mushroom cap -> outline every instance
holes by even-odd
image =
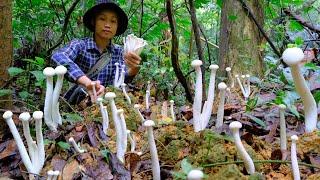
[[[234,121],[230,123],[229,127],[231,130],[234,129],[239,129],[243,126],[242,125],[239,121]]]
[[[46,76],[51,77],[55,75],[55,69],[51,67],[47,67],[43,70],[43,74]]]
[[[195,169],[193,170],[192,170],[188,173],[187,178],[188,179],[192,180],[195,179],[199,179],[203,178],[204,175],[202,171],[200,170]]]
[[[251,76],[248,74],[244,75],[248,78]]]
[[[228,72],[231,71],[231,67],[226,67],[226,71]]]
[[[150,91],[148,90],[146,90],[146,93],[150,93]]]
[[[218,89],[223,90],[224,90],[228,87],[227,86],[224,82],[220,82],[218,85]]]
[[[124,110],[122,109],[118,109],[117,112],[119,115],[124,113]]]
[[[19,115],[19,119],[22,121],[29,121],[31,117],[29,112],[24,112]]]
[[[245,78],[246,76],[245,75],[241,75],[241,78]]]
[[[283,104],[279,104],[278,107],[283,110],[286,109],[286,105]]]
[[[69,142],[73,142],[74,140],[73,136],[72,138],[71,136],[68,140]]]
[[[225,89],[228,91],[232,90],[228,87]]]
[[[55,68],[55,73],[58,75],[63,75],[67,72],[67,68],[65,66],[61,65],[60,65]]]
[[[291,138],[292,141],[297,141],[298,140],[298,136],[296,135],[292,135]]]
[[[47,171],[47,173],[48,177],[50,174],[50,176],[54,175],[54,171],[52,170],[51,170]]]
[[[99,97],[98,96],[97,101],[98,103],[103,102],[103,98]]]
[[[140,107],[140,105],[139,104],[135,104],[134,107],[135,109],[139,109]]]
[[[131,131],[127,129],[126,132],[128,134],[132,133],[131,132]]]
[[[33,114],[33,118],[36,119],[42,119],[43,117],[43,112],[41,111],[35,111]]]
[[[214,64],[213,64],[209,66],[209,69],[214,70],[216,70],[220,67],[218,65]]]
[[[284,61],[284,62],[290,66],[295,65],[299,63],[304,59],[304,55],[303,51],[299,48],[295,47],[291,47],[293,48],[288,48],[283,52],[282,57]]]
[[[56,170],[55,172],[54,170],[52,175],[57,176],[60,174],[60,171]]]
[[[13,114],[11,111],[6,111],[3,115],[3,117],[5,120],[11,118],[12,118]]]
[[[235,77],[238,78],[239,76],[240,75],[236,74]]]
[[[122,83],[121,86],[121,87],[125,87],[126,85],[126,83]]]
[[[142,124],[147,127],[151,127],[155,125],[154,121],[152,120],[147,120]]]
[[[105,99],[108,100],[114,99],[116,96],[117,95],[113,92],[107,92],[105,95]]]
[[[191,64],[192,67],[197,67],[202,65],[203,64],[201,60],[193,60]]]
[[[170,102],[169,100],[170,104],[174,104],[174,100],[170,100]]]

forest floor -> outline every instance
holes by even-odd
[[[193,168],[202,169],[208,179],[292,179],[290,153],[291,141],[289,137],[294,134],[298,136],[297,150],[301,179],[320,179],[320,130],[309,133],[304,133],[304,122],[287,111],[286,118],[287,126],[288,148],[287,152],[281,152],[279,142],[279,110],[277,105],[270,103],[275,98],[275,94],[254,88],[251,97],[259,97],[259,103],[252,107],[246,106],[239,91],[233,91],[227,98],[225,106],[224,127],[217,129],[213,126],[218,104],[214,103],[212,119],[206,130],[195,134],[192,124],[192,105],[185,105],[175,109],[177,121],[173,123],[169,112],[167,117],[161,111],[166,111],[162,106],[163,102],[151,101],[151,108],[147,112],[143,106],[142,112],[146,119],[151,119],[155,121],[154,134],[159,156],[162,179],[185,179],[187,172]],[[78,108],[72,109],[82,117],[62,112],[64,122],[57,132],[49,131],[45,126],[43,131],[45,142],[46,162],[38,179],[46,179],[46,171],[51,170],[58,170],[62,173],[59,179],[144,179],[152,179],[151,163],[146,131],[132,105],[128,104],[120,91],[116,91],[117,96],[116,103],[118,109],[123,108],[126,119],[127,127],[133,135],[137,145],[134,151],[128,151],[125,156],[125,165],[116,158],[116,136],[109,108],[110,125],[107,135],[103,134],[101,120],[102,120],[98,104],[82,109]],[[28,174],[22,162],[15,142],[7,128],[0,130],[0,178],[23,179],[28,179]],[[242,142],[255,163],[256,174],[250,176],[246,171],[242,162],[236,150],[228,125],[231,121],[240,121],[243,125],[240,131]],[[133,103],[144,104],[144,94],[140,91],[131,91],[130,93]],[[86,152],[80,154],[75,152],[68,142],[69,137],[73,137]],[[19,121],[17,112],[13,118],[21,135],[22,125]],[[298,112],[304,112],[300,104],[296,104]],[[128,140],[128,150],[130,150],[130,144]]]

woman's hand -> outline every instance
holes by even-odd
[[[135,53],[133,52],[129,52],[125,54],[124,57],[125,64],[127,65],[128,69],[128,74],[129,76],[133,76],[137,74],[139,70],[139,65],[141,61],[141,57]]]
[[[79,84],[85,87],[87,91],[90,96],[91,102],[95,103],[98,97],[103,95],[105,88],[100,82],[99,80],[95,81],[90,80],[87,76],[82,76],[77,80],[78,84]],[[95,93],[94,94],[94,89],[97,92]]]

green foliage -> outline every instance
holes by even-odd
[[[61,141],[60,141],[56,144],[58,144],[58,146],[64,150],[69,150],[71,146],[69,145],[71,144]]]
[[[190,171],[194,169],[195,169],[188,161],[186,158],[182,160],[181,163],[181,171],[177,172],[173,172],[173,175],[174,179],[187,179],[187,176]],[[200,168],[195,168],[198,169],[202,169]]]
[[[82,118],[79,114],[75,113],[63,113],[64,120],[67,122],[73,123],[83,121],[83,116]]]
[[[248,98],[248,100],[246,104],[246,112],[249,112],[253,110],[256,106],[258,101],[258,97],[253,97],[255,98]]]
[[[0,89],[0,97],[12,94],[14,92],[12,90],[8,89]]]
[[[10,76],[10,77],[14,77],[24,72],[24,70],[20,68],[14,67],[9,67],[8,72]]]

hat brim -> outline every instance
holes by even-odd
[[[98,4],[89,9],[84,15],[83,18],[83,22],[86,27],[91,31],[92,31],[93,33],[95,28],[93,23],[91,23],[95,20],[93,19],[95,14],[104,10],[109,10],[113,11],[117,14],[118,18],[118,26],[116,34],[116,36],[123,34],[126,30],[128,25],[128,18],[125,12],[116,4],[111,2],[106,2],[108,3],[104,3]]]

